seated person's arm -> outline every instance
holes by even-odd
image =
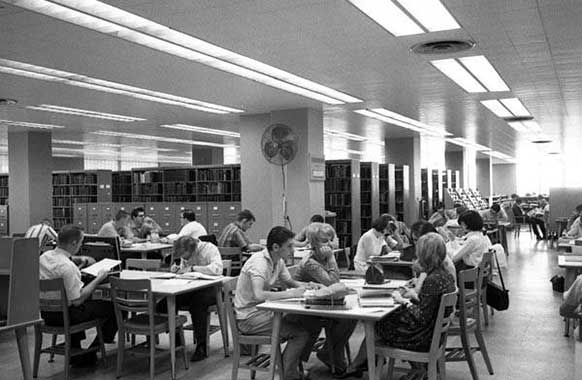
[[[466,240],[465,242],[460,248],[457,252],[453,253],[452,259],[454,263],[455,262],[461,261],[463,258],[473,252],[474,248],[474,245],[471,240]]]
[[[100,271],[95,279],[81,289],[79,298],[70,301],[71,304],[75,306],[79,306],[83,304],[87,299],[91,297],[92,294],[98,285],[107,277],[108,272],[107,270]]]
[[[309,242],[307,240],[306,233],[307,227],[304,227],[295,237],[295,241],[294,246],[297,247],[303,247],[307,246]]]
[[[257,276],[252,278],[253,297],[256,301],[261,302],[270,300],[274,300],[290,298],[302,297],[305,290],[305,288],[301,287],[296,287],[285,290],[284,291],[276,292],[264,290],[264,279]]]
[[[75,255],[77,256],[71,256],[71,260],[80,268],[78,269],[82,269],[91,265],[95,264],[96,262],[94,258],[87,256]]]
[[[570,229],[567,233],[566,235],[570,237],[578,237],[578,231],[580,223],[580,218],[579,218],[575,220]]]
[[[323,287],[322,285],[317,283],[311,282],[303,282],[294,280],[290,274],[287,267],[284,266],[280,274],[279,279],[282,284],[289,288],[317,289]]]
[[[304,270],[308,272],[310,277],[314,279],[314,281],[325,286],[329,286],[335,283],[339,282],[340,276],[339,269],[334,256],[333,251],[328,247],[322,247],[330,250],[328,258],[327,267],[313,259],[308,260],[305,264]]]

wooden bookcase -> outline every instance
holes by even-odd
[[[393,181],[394,186],[389,186],[395,190],[389,194],[391,194],[390,200],[392,205],[393,215],[400,221],[404,221],[408,223],[412,222],[405,219],[408,217],[409,205],[409,166],[405,165],[399,165],[389,164],[389,176]]]
[[[442,176],[439,169],[433,169],[431,177],[432,179],[432,200],[431,205],[432,209],[431,213],[435,213],[438,203],[443,201],[443,195],[444,189],[443,185]]]
[[[361,191],[360,195],[361,199],[361,230],[362,234],[371,228],[373,220],[379,216],[379,164],[375,162],[362,162],[360,165],[360,179]]]
[[[9,178],[7,174],[3,174],[5,175],[0,175],[0,205],[7,205],[8,201],[9,190],[9,186],[8,182]]]
[[[390,207],[389,195],[391,190],[389,178],[389,164],[380,164],[379,167],[379,214],[390,213],[391,210]]]
[[[337,213],[336,226],[336,230],[339,240],[340,247],[352,247],[352,245],[357,244],[361,231],[361,221],[360,214],[361,210],[360,201],[360,193],[361,189],[360,178],[360,164],[358,160],[335,160],[326,162],[325,199],[325,209]]]
[[[164,186],[163,175],[163,170],[160,168],[147,168],[145,169],[141,168],[132,170],[132,201],[141,202],[163,202],[163,190]]]
[[[112,202],[132,202],[132,175],[131,171],[120,171],[112,173]]]
[[[429,169],[421,169],[421,193],[422,207],[420,213],[420,217],[426,220],[430,217],[429,212],[430,214],[430,207],[432,204],[431,200],[432,194],[432,183],[429,183],[430,176],[428,175]]]

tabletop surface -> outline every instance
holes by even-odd
[[[558,256],[558,266],[561,267],[578,267],[582,268],[582,256],[567,256],[562,255]]]
[[[135,243],[130,247],[121,247],[121,251],[126,252],[143,252],[154,251],[164,249],[172,248],[173,246],[172,244],[158,243],[145,242],[143,243]]]
[[[136,270],[123,270],[120,274],[120,279],[150,279],[153,293],[165,295],[175,295],[190,292],[195,290],[217,285],[222,283],[225,278],[223,277],[211,280],[191,279],[167,278],[172,276],[172,273],[166,272],[138,271]]]

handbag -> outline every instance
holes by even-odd
[[[365,279],[367,284],[383,284],[384,282],[384,273],[381,267],[377,265],[373,264],[371,264],[366,271],[365,275]]]
[[[501,272],[498,260],[496,255],[494,253],[495,260],[501,283],[501,286],[491,281],[488,281],[487,286],[486,300],[488,305],[499,311],[507,310],[509,306],[509,290],[505,286],[502,273]]]

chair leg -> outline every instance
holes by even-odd
[[[150,334],[149,337],[149,345],[150,353],[149,357],[150,361],[150,380],[154,380],[155,372],[155,348],[156,346],[154,342],[155,342],[156,336],[155,334]],[[174,380],[173,377],[172,380]]]
[[[253,357],[257,355],[259,346],[257,345],[253,345],[251,351],[251,357]],[[251,380],[254,380],[256,376],[256,372],[255,370],[251,370],[250,373]],[[275,363],[271,363],[271,365],[275,365]]]
[[[569,336],[570,326],[570,319],[568,317],[564,317],[564,327],[565,325],[564,332],[564,336],[567,337]]]
[[[124,358],[125,342],[125,340],[126,334],[120,329],[118,333],[118,340],[117,355],[116,374],[116,378],[122,377],[121,376]]]
[[[229,357],[230,353],[229,344],[228,329],[228,325],[223,305],[217,305],[217,312],[223,343],[224,353],[225,357]],[[208,332],[207,334],[207,342],[209,342]],[[209,332],[209,327],[206,331]],[[208,320],[210,321],[210,317]]]
[[[482,297],[481,298],[481,303],[485,326],[488,326],[489,324],[488,306],[486,300],[486,296]]]
[[[64,349],[65,353],[64,366],[64,378],[65,380],[69,380],[70,365],[71,353],[71,338],[70,334],[66,333],[65,336],[65,344]]]
[[[42,347],[42,343],[43,335],[40,326],[36,325],[34,326],[35,338],[35,347],[33,365],[33,377],[37,379],[41,351]]]
[[[234,344],[233,347],[232,371],[231,380],[238,380],[238,370],[240,363],[240,344]]]
[[[438,369],[440,377],[441,380],[446,380],[446,360],[445,355],[442,355],[438,360]]]
[[[57,335],[53,333],[51,343],[52,344],[52,348],[54,349],[57,343]],[[54,362],[54,358],[55,354],[51,352],[48,363],[49,362],[50,363]]]
[[[478,374],[475,365],[474,359],[472,355],[469,339],[469,338],[466,331],[462,331],[460,335],[465,356],[465,358],[468,364],[472,377],[473,380],[478,380]]]
[[[437,363],[435,360],[431,360],[428,364],[428,380],[438,380],[437,376]]]
[[[580,318],[579,321],[578,325],[579,339],[580,340],[582,341],[582,318]]]
[[[395,363],[395,359],[393,358],[389,358],[388,365],[388,374],[387,379],[392,380],[393,378],[394,367]]]
[[[488,353],[485,342],[479,327],[477,327],[475,331],[475,335],[478,345],[487,367],[488,371],[490,375],[493,375],[494,373],[490,359]]]
[[[104,342],[101,324],[99,322],[96,327],[97,332],[97,336],[99,343],[99,347],[102,359],[104,362],[105,364],[106,358],[105,344]]]
[[[346,342],[345,347],[345,351],[348,365],[351,365],[352,362],[351,357],[351,352],[349,344],[349,342]]]
[[[273,365],[276,365],[278,370],[276,371],[279,373],[279,377],[281,380],[284,379],[283,363],[282,358],[282,354],[279,346],[276,351],[277,354],[276,359],[276,363]]]
[[[185,368],[187,371],[189,368],[189,361],[187,357],[187,353],[185,340],[185,336],[184,332],[183,327],[180,327],[179,330],[180,339],[182,344],[181,346]]]

